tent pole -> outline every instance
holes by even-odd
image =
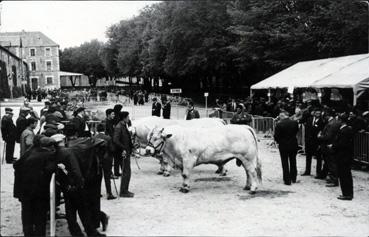
[[[357,90],[356,92],[355,88],[353,88],[353,106],[356,106],[357,102]]]

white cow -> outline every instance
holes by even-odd
[[[156,128],[148,135],[149,144],[146,149],[149,154],[153,154],[157,152],[161,152],[169,158],[171,162],[178,166],[182,169],[183,184],[180,190],[185,193],[189,191],[189,183],[190,173],[193,168],[201,164],[210,164],[223,165],[233,159],[237,159],[237,163],[240,165],[242,164],[246,172],[246,183],[245,190],[251,190],[251,193],[255,193],[258,184],[258,180],[261,181],[261,165],[258,156],[258,151],[256,134],[252,128],[246,125],[229,125],[212,128],[184,128],[177,125],[173,125],[162,128]]]
[[[149,133],[156,127],[165,127],[173,125],[178,125],[185,128],[193,128],[191,127],[201,128],[214,127],[225,126],[226,123],[221,119],[217,118],[205,118],[189,120],[172,120],[164,119],[154,116],[139,119],[132,121],[131,131],[135,146],[137,147],[146,148],[148,142],[147,138]],[[153,156],[157,157],[160,161],[161,166],[158,174],[162,174],[166,177],[169,177],[171,168],[165,155],[155,153]],[[220,175],[225,176],[227,171],[222,166],[218,166],[216,173],[220,173]]]

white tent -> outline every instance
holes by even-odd
[[[354,104],[356,104],[356,100],[364,91],[364,90],[369,88],[369,54],[363,54],[359,55],[355,55],[317,60],[312,61],[300,62],[266,79],[252,86],[251,85],[251,90],[262,89],[289,88],[289,92],[293,88],[306,88],[310,87],[315,88],[352,88],[354,93]]]

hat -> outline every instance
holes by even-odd
[[[157,98],[155,97],[151,100],[153,101],[157,101]]]
[[[50,101],[48,100],[46,100],[44,101],[45,105],[50,105]]]
[[[57,142],[58,143],[64,141],[65,137],[63,134],[54,134],[56,135],[52,135],[50,138],[54,139],[56,143]]]
[[[13,114],[13,109],[9,108],[5,108],[5,113],[9,114]]]
[[[45,131],[47,129],[52,129],[57,130],[58,129],[57,125],[59,124],[56,123],[49,123],[44,126]]]
[[[84,107],[80,107],[76,109],[73,114],[76,115],[82,111],[86,110],[85,109]]]
[[[126,118],[129,114],[130,113],[126,111],[122,111],[120,114],[120,119],[122,120]]]

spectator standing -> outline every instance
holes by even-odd
[[[199,112],[194,108],[194,105],[192,101],[189,101],[188,103],[188,107],[186,111],[186,115],[185,119],[188,120],[190,120],[200,118]]]
[[[35,134],[34,135],[34,130],[37,126],[37,122],[38,122],[35,118],[31,117],[27,119],[27,128],[22,132],[20,140],[20,157],[33,145],[33,141]]]
[[[47,213],[49,201],[49,185],[52,173],[55,171],[55,151],[52,146],[53,144],[52,139],[44,137],[47,140],[45,146],[41,146],[41,140],[43,136],[37,135],[34,140],[34,146],[19,159],[14,164],[15,173],[14,188],[14,197],[19,199],[21,203],[21,211],[23,230],[24,236],[46,236],[46,231]]]
[[[74,117],[71,122],[72,123],[73,123],[77,131],[78,138],[79,137],[85,137],[86,133],[85,131],[88,131],[88,127],[84,117],[85,113],[85,108],[83,107],[78,107],[74,113]]]
[[[287,185],[291,185],[291,182],[296,184],[297,171],[296,160],[296,156],[298,147],[297,140],[296,136],[298,131],[298,123],[295,121],[289,118],[288,112],[282,111],[279,116],[280,122],[276,124],[274,137],[276,142],[279,144],[279,149],[281,158],[284,184]]]
[[[10,108],[5,108],[5,113],[6,113],[3,117],[1,121],[1,129],[2,137],[5,143],[6,157],[5,155],[6,163],[11,164],[16,160],[14,157],[14,149],[17,136],[17,130],[15,125],[13,121],[13,110]]]
[[[301,175],[306,176],[310,175],[311,171],[311,167],[312,157],[315,156],[317,160],[316,173],[316,178],[322,179],[321,178],[322,158],[320,152],[318,151],[319,143],[318,139],[317,138],[319,132],[322,131],[325,125],[324,121],[321,117],[321,109],[317,108],[313,111],[313,116],[309,116],[306,121],[305,126],[305,143],[306,161],[306,165],[305,172]]]
[[[130,158],[133,147],[132,140],[129,131],[128,132],[129,112],[123,111],[120,115],[120,121],[115,128],[113,142],[114,142],[123,158],[122,167],[121,185],[120,190],[120,196],[129,198],[134,197],[133,193],[129,192],[129,185],[131,177],[131,165]]]
[[[250,125],[250,124],[252,120],[252,116],[246,112],[245,113],[244,108],[241,104],[237,105],[236,112],[233,116],[231,120],[230,119],[231,124],[239,124]]]
[[[163,118],[166,119],[170,119],[171,111],[171,105],[169,101],[165,96],[163,99]]]
[[[20,141],[20,137],[23,131],[26,129],[27,125],[27,120],[30,116],[29,113],[30,109],[29,108],[25,108],[20,110],[19,116],[16,121],[17,134],[16,141],[18,144]]]
[[[105,141],[103,152],[101,155],[102,167],[104,180],[107,194],[107,199],[110,200],[117,198],[113,196],[111,189],[111,185],[110,180],[112,173],[113,153],[113,145],[112,138],[104,133],[105,129],[104,125],[100,123],[100,124],[97,125],[97,132],[98,134],[94,136],[94,138],[101,139]]]
[[[326,111],[325,115],[324,115],[327,122],[327,123],[322,131],[318,136],[318,138],[320,142],[321,149],[325,164],[327,167],[327,173],[328,177],[327,182],[327,187],[333,187],[338,186],[337,169],[337,162],[333,153],[331,149],[328,148],[329,144],[332,144],[334,140],[341,125],[335,118],[334,115],[334,111],[330,110],[331,111]]]
[[[152,111],[152,116],[162,117],[161,116],[161,105],[157,100],[157,98],[153,98]]]
[[[331,146],[330,146],[333,150],[337,160],[337,165],[339,182],[341,187],[342,193],[337,199],[344,200],[353,200],[353,181],[352,177],[351,168],[353,157],[353,139],[354,135],[351,127],[347,125],[348,117],[346,114],[342,114],[338,117],[338,121],[342,124],[337,134],[336,138]]]

